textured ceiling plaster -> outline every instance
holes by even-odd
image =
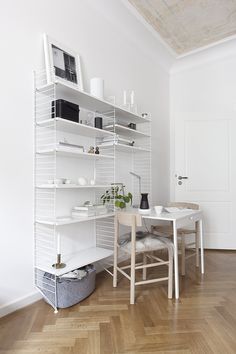
[[[152,27],[156,30],[163,39],[176,53],[180,55],[221,40],[236,34],[236,0],[128,0]]]

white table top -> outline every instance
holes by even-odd
[[[142,216],[142,218],[149,219],[167,221],[174,221],[184,219],[185,217],[189,217],[197,215],[202,215],[202,214],[201,210],[191,210],[189,209],[181,210],[178,212],[164,212],[160,214],[156,214],[153,208],[149,213],[143,213],[139,212],[139,209],[133,208],[129,208],[124,211],[124,212],[131,213],[136,213]]]

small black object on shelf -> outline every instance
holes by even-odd
[[[141,193],[141,198],[140,209],[149,209],[148,194],[149,193]]]
[[[134,123],[129,123],[128,126],[130,129],[136,130],[136,124]]]
[[[99,149],[99,147],[96,147],[95,150],[95,154],[100,154]]]
[[[52,115],[51,113],[52,118],[58,117],[61,118],[75,122],[79,123],[79,111],[80,113],[79,105],[73,103],[62,99],[57,99],[56,101],[52,101]]]
[[[103,129],[103,118],[101,117],[95,117],[95,126],[96,128]]]

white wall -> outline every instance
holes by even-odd
[[[151,112],[153,120],[153,202],[158,203],[165,202],[169,197],[169,82],[168,69],[171,62],[171,57],[134,16],[129,13],[121,1],[113,0],[72,0],[68,1],[56,0],[9,0],[1,6],[0,18],[1,48],[1,69],[0,88],[1,100],[0,159],[1,163],[0,182],[0,238],[0,314],[6,313],[34,299],[33,272],[33,121],[33,70],[43,66],[42,32],[46,32],[52,37],[77,51],[81,56],[85,90],[89,90],[89,78],[96,76],[104,77],[106,94],[121,97],[123,88],[134,89],[140,112]]]
[[[221,135],[221,140],[228,139],[228,156],[225,156],[228,168],[224,172],[228,177],[224,193],[217,193],[217,189],[210,195],[206,190],[204,194],[201,198],[198,190],[199,201],[204,212],[205,220],[205,246],[208,248],[216,248],[235,249],[236,245],[235,238],[235,230],[236,224],[235,220],[236,204],[236,170],[235,166],[236,148],[235,142],[236,120],[235,116],[236,110],[236,40],[233,40],[178,60],[171,70],[170,83],[171,123],[171,195],[173,200],[176,186],[174,175],[178,167],[175,167],[175,148],[177,144],[174,140],[175,136],[174,129],[178,130],[177,126],[182,119],[190,120],[191,119],[210,119],[212,123],[218,119],[226,121],[230,127],[228,137]],[[199,175],[203,175],[208,171],[199,171]],[[222,166],[218,164],[219,171],[218,176],[220,174]],[[201,143],[201,137],[199,137],[199,146]],[[214,179],[217,180],[217,174]]]

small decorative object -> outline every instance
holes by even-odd
[[[123,93],[123,107],[126,109],[135,113],[137,113],[137,106],[134,102],[134,91],[132,90],[124,90]]]
[[[90,91],[91,95],[92,95],[102,100],[104,99],[104,80],[101,78],[95,77],[90,80]]]
[[[154,209],[157,215],[161,214],[163,211],[163,206],[162,206],[158,205],[160,206],[154,206]]]
[[[148,118],[148,113],[142,113],[141,116],[146,119]]]
[[[136,124],[134,123],[129,123],[128,126],[130,129],[136,130]]]
[[[55,184],[59,184],[57,185],[61,184],[65,184],[66,179],[64,178],[54,178],[53,183]]]
[[[78,180],[78,184],[82,186],[84,186],[88,184],[87,179],[84,177],[79,177]]]
[[[95,180],[93,179],[90,180],[90,185],[95,185]]]
[[[73,103],[62,99],[57,99],[56,101],[52,101],[52,115],[51,113],[52,118],[58,117],[61,118],[75,122],[79,123],[79,111],[80,113],[79,105]]]
[[[128,110],[130,110],[130,103],[127,102],[127,92],[125,89],[123,92],[123,107]]]
[[[43,36],[44,46],[45,59],[46,69],[47,83],[49,84],[55,81],[55,80],[68,83],[79,88],[79,89],[83,91],[83,85],[81,68],[79,55],[74,52],[68,48],[44,34]]]
[[[130,203],[132,206],[132,194],[129,192],[126,196],[124,191],[125,185],[124,187],[123,183],[117,183],[104,193],[101,197],[103,204],[107,203],[109,204],[114,203],[116,208],[122,209],[126,207],[126,204]]]
[[[93,126],[93,121],[94,113],[90,112],[88,112],[87,115],[87,125],[89,126]]]
[[[139,208],[140,212],[150,212],[148,198],[148,193],[141,193],[141,197],[140,210]]]
[[[95,152],[95,154],[99,154],[100,152],[99,151],[99,147],[96,147]]]
[[[96,128],[103,129],[103,118],[101,117],[95,117],[95,126]]]
[[[94,154],[95,151],[93,146],[90,146],[90,150],[89,148],[88,153]]]
[[[62,263],[61,260],[61,237],[59,233],[57,233],[57,256],[56,263],[51,266],[57,269],[60,269],[66,267],[66,264]]]

